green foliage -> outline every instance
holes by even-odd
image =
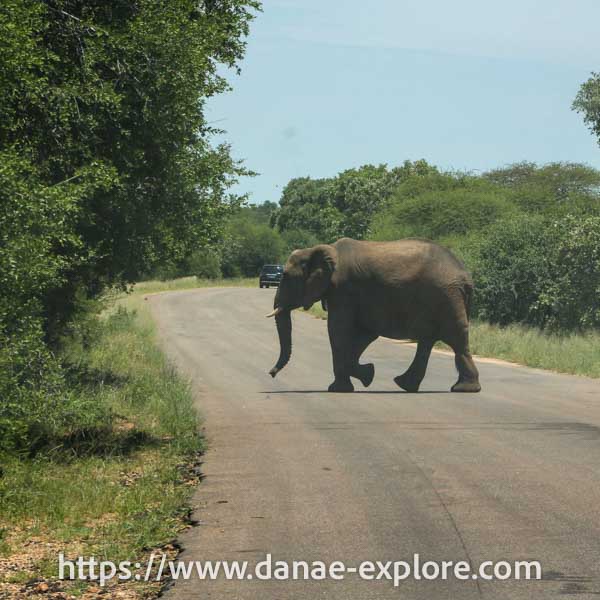
[[[582,114],[585,122],[598,139],[600,144],[600,73],[592,73],[591,77],[582,85],[573,103],[573,109]]]
[[[472,231],[479,231],[503,216],[515,212],[516,208],[508,198],[508,193],[500,187],[473,175],[462,173],[442,173],[438,171],[432,171],[419,178],[409,178],[400,184],[384,208],[373,220],[371,238],[381,240],[408,237],[421,237],[436,239],[466,234]]]
[[[255,224],[269,225],[273,215],[278,209],[278,205],[273,202],[267,201],[261,204],[249,204],[242,206],[234,218],[241,219],[249,222]]]
[[[88,325],[93,331],[92,344],[88,343],[79,334],[64,343],[69,365],[68,376],[77,382],[70,395],[60,399],[65,417],[61,427],[56,421],[56,407],[47,404],[40,425],[53,436],[46,441],[52,445],[34,457],[3,456],[0,483],[0,529],[11,533],[11,552],[18,552],[25,540],[41,532],[48,542],[60,543],[67,553],[73,548],[113,560],[137,557],[146,550],[168,542],[180,531],[191,488],[184,469],[202,448],[198,418],[188,383],[176,374],[156,345],[154,330],[141,296],[133,295],[121,301],[140,310],[116,310],[109,316],[90,316]],[[39,564],[27,566],[27,580],[38,574]],[[66,411],[87,419],[76,424]],[[48,575],[55,575],[56,564],[52,559]]]
[[[473,231],[480,231],[499,219],[517,212],[515,205],[509,200],[505,191],[476,177],[434,174],[432,183],[426,177],[418,187],[401,185],[389,202],[387,208],[376,217],[372,226],[372,239],[389,240],[410,237],[422,237],[436,240],[453,235],[464,235]]]
[[[264,264],[277,264],[282,260],[284,252],[283,242],[278,232],[266,225],[257,225],[244,221],[236,219],[229,224],[222,251],[222,272],[225,277],[250,277],[257,276]]]
[[[558,220],[535,216],[522,216],[518,219],[501,221],[478,240],[476,249],[471,255],[471,264],[476,284],[475,309],[480,318],[499,324],[518,322],[561,330],[586,329],[600,326],[600,218],[569,216]]]
[[[474,312],[482,319],[493,323],[506,324],[512,322],[521,322],[536,325],[544,325],[549,316],[546,306],[538,303],[552,274],[552,263],[551,258],[556,241],[549,233],[548,224],[539,216],[521,216],[517,219],[502,220],[480,237],[478,246],[475,253],[475,260],[471,262],[475,284]]]
[[[0,355],[0,391],[2,398],[0,405],[0,453],[8,452],[26,455],[33,455],[52,446],[60,446],[65,439],[80,432],[106,428],[111,422],[111,410],[105,405],[99,404],[96,398],[80,393],[78,388],[70,385],[62,365],[43,343],[39,323],[26,319],[16,330],[10,338],[4,338]]]
[[[563,329],[587,329],[600,326],[600,217],[582,217],[572,215],[551,224],[551,228],[560,237],[555,252],[555,261],[553,277],[548,281],[545,291],[539,302],[546,305],[551,312],[550,324]]]
[[[284,246],[284,254],[283,258],[285,258],[295,250],[305,248],[312,247],[320,243],[317,237],[309,231],[303,230],[286,230],[281,235]]]
[[[541,166],[530,163],[517,163],[479,175],[456,172],[442,172],[421,160],[389,171],[385,166],[375,167],[369,165],[344,171],[332,179],[314,180],[307,178],[293,179],[284,190],[279,209],[271,220],[282,232],[285,239],[296,227],[316,237],[303,244],[295,241],[286,248],[314,245],[315,241],[331,241],[343,235],[381,240],[421,237],[435,240],[451,248],[475,275],[475,312],[480,318],[498,324],[520,323],[560,330],[579,330],[597,327],[600,323],[598,312],[600,267],[598,263],[598,223],[600,219],[600,172],[586,165],[574,163],[552,163]]]
[[[200,279],[217,279],[221,277],[221,257],[217,252],[209,248],[203,248],[192,253],[186,262],[186,271]]]
[[[331,191],[333,205],[344,217],[339,221],[335,237],[351,237],[357,239],[363,239],[369,228],[373,216],[382,205],[400,180],[400,176],[395,170],[389,171],[385,165],[365,165],[355,169],[349,169],[341,173],[333,180]]]
[[[529,212],[538,212],[554,213],[573,210],[575,206],[581,210],[592,211],[600,209],[600,172],[592,167],[577,163],[550,163],[539,167],[533,163],[521,162],[485,173],[482,177],[510,191],[512,200],[521,208]]]
[[[292,230],[306,230],[323,240],[330,241],[334,239],[342,218],[341,213],[332,205],[331,194],[332,181],[328,179],[320,179],[314,180],[308,177],[291,179],[283,190],[278,211],[273,215],[271,223],[281,232]]]
[[[41,414],[47,405],[49,428],[57,431],[69,418],[76,419],[60,370],[60,365],[51,350],[85,298],[97,296],[109,286],[124,286],[160,265],[177,265],[195,249],[215,242],[221,235],[225,220],[241,200],[226,190],[244,170],[230,156],[227,145],[210,146],[213,131],[204,120],[204,100],[228,87],[218,70],[220,65],[235,66],[243,55],[251,12],[259,6],[254,0],[227,0],[202,4],[189,0],[85,2],[81,0],[8,0],[0,5],[0,288],[0,395],[0,445],[22,448],[48,435]]]
[[[345,170],[333,178],[312,180],[308,177],[292,179],[283,190],[279,211],[273,216],[272,223],[282,232],[290,230],[306,230],[320,240],[330,242],[345,236],[362,239],[367,235],[374,215],[382,208],[396,187],[406,180],[417,180],[438,171],[423,160],[412,162],[406,160],[402,166],[390,169],[385,165],[364,165],[358,168]]]

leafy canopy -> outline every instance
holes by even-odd
[[[124,286],[159,264],[184,258],[198,245],[209,244],[220,237],[226,218],[242,199],[228,193],[229,186],[245,170],[231,158],[227,145],[211,145],[213,131],[203,115],[206,99],[228,88],[219,66],[235,67],[243,56],[249,24],[259,4],[254,0],[44,0],[4,0],[0,5],[0,393],[0,445],[25,445],[38,435],[27,415],[41,414],[38,407],[47,406],[46,423],[52,423],[53,398],[61,398],[61,373],[50,349],[85,298],[97,296],[108,286]]]

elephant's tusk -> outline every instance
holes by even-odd
[[[282,312],[284,310],[280,307],[277,307],[270,313],[266,315],[266,318],[274,317],[275,316]]]

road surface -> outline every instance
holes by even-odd
[[[167,592],[167,599],[380,599],[466,600],[472,598],[546,600],[553,597],[596,598],[600,595],[600,385],[598,381],[491,362],[478,362],[483,390],[480,394],[448,394],[456,376],[451,356],[433,354],[420,394],[403,393],[393,382],[393,377],[404,371],[414,354],[414,348],[381,338],[368,349],[362,362],[375,362],[376,378],[367,391],[357,382],[354,394],[327,394],[326,389],[333,377],[325,322],[294,312],[293,351],[289,365],[273,380],[268,374],[279,352],[274,322],[263,317],[272,308],[273,290],[216,288],[154,295],[148,297],[166,351],[178,368],[191,378],[204,419],[209,446],[203,467],[206,478],[195,493],[196,517],[201,524],[182,536],[185,560],[247,560],[254,564],[270,553],[274,560],[343,561],[351,567],[365,561],[410,561],[418,553],[422,561],[467,560],[476,568],[483,561],[539,560],[543,569],[542,581],[405,580],[395,589],[389,580],[363,581],[349,573],[343,581],[180,581]]]

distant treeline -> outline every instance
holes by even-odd
[[[344,171],[335,177],[322,179],[294,178],[284,188],[279,205],[270,203],[242,208],[228,223],[221,243],[195,252],[174,269],[167,267],[162,276],[195,274],[201,277],[256,276],[264,263],[282,262],[293,249],[348,236],[356,239],[389,240],[410,237],[430,238],[453,249],[473,272],[476,284],[475,313],[479,318],[502,324],[518,322],[556,329],[583,329],[600,325],[600,171],[586,165],[571,163],[553,163],[542,166],[523,162],[479,174],[442,171],[422,159],[392,168],[369,165]]]

